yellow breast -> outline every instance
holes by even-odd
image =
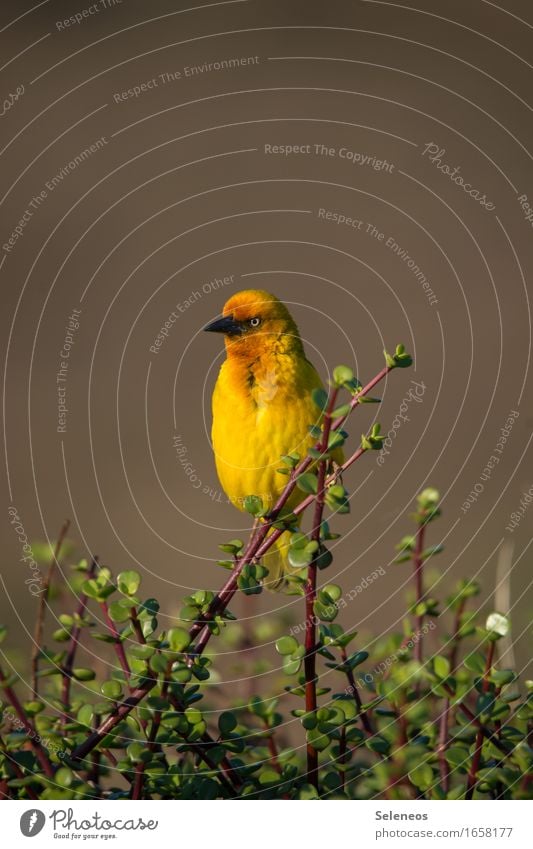
[[[320,413],[311,396],[312,391],[322,385],[316,370],[304,357],[272,356],[251,364],[227,359],[221,369],[213,395],[213,420],[212,435],[217,471],[222,486],[230,501],[242,510],[245,497],[252,494],[261,497],[266,507],[271,507],[286,484],[288,479],[276,471],[281,466],[280,455],[297,452],[303,457],[314,442],[309,433],[309,426],[319,421]],[[304,495],[297,490],[288,506],[291,510]]]

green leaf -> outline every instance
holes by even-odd
[[[87,668],[75,668],[72,673],[74,678],[79,681],[91,681],[95,679],[96,675],[94,670]]]
[[[509,669],[503,670],[497,670],[493,669],[489,676],[489,680],[497,686],[500,687],[507,685],[515,681],[518,677],[514,671]]]
[[[144,744],[138,741],[136,741],[127,745],[127,755],[131,762],[136,763],[147,760],[151,757],[151,753],[147,750]]]
[[[67,767],[62,767],[57,770],[54,778],[55,782],[62,787],[67,788],[71,787],[73,781],[75,777],[71,769]]]
[[[338,614],[338,609],[335,604],[324,604],[318,600],[316,600],[313,605],[313,609],[315,614],[320,620],[328,622],[334,621]]]
[[[433,771],[430,765],[426,763],[427,764],[419,764],[408,772],[409,778],[414,785],[423,791],[427,790],[433,783]]]
[[[239,539],[235,539],[223,544],[219,544],[219,548],[226,553],[237,554],[242,550],[243,546],[243,541]]]
[[[108,610],[110,618],[115,622],[120,623],[130,619],[130,612],[128,608],[123,606],[119,601],[110,603]]]
[[[146,644],[134,644],[128,649],[128,653],[141,660],[147,660],[151,658],[155,652],[155,646]]]
[[[485,668],[485,659],[481,654],[477,652],[473,652],[465,657],[463,662],[465,667],[469,670],[478,674],[479,675],[483,675]]]
[[[342,590],[340,586],[333,584],[328,584],[320,591],[326,593],[330,600],[334,602],[338,601],[342,595]]]
[[[310,472],[299,475],[296,479],[296,483],[299,489],[305,493],[312,494],[316,494],[318,490],[318,482],[316,474]]]
[[[444,546],[442,544],[438,544],[429,547],[422,552],[421,559],[426,560],[431,557],[437,554],[442,552],[444,550]]]
[[[367,660],[369,656],[369,653],[365,651],[358,651],[349,656],[347,662],[352,670]]]
[[[263,786],[277,785],[281,780],[278,772],[272,768],[264,767],[259,774],[259,784]]]
[[[336,419],[337,418],[346,416],[350,412],[351,408],[351,403],[347,403],[340,406],[333,410],[332,414],[332,418]]]
[[[433,658],[433,665],[435,673],[438,678],[442,680],[446,679],[450,673],[450,664],[448,659],[442,655],[438,655]]]
[[[115,700],[119,700],[122,696],[122,688],[119,682],[114,680],[110,680],[103,683],[101,687],[101,691],[103,695],[110,699]]]
[[[190,645],[190,638],[189,634],[185,629],[179,628],[171,628],[167,633],[167,637],[171,650],[177,652],[183,652]]]
[[[456,746],[452,746],[446,750],[445,756],[446,760],[454,769],[464,767],[465,772],[470,760],[470,755],[467,749]]]
[[[331,553],[325,546],[321,545],[319,549],[319,552],[315,558],[315,562],[318,569],[323,570],[329,567],[333,561],[333,557]]]
[[[265,513],[262,499],[258,496],[254,495],[247,495],[244,500],[244,508],[246,512],[247,512],[255,517],[259,517],[264,515]]]
[[[297,640],[292,636],[286,635],[278,639],[275,644],[277,652],[281,655],[286,656],[291,655],[299,648],[299,644]]]
[[[343,387],[347,383],[349,383],[354,380],[354,374],[352,369],[348,367],[343,365],[339,365],[334,368],[333,373],[333,379],[334,383],[338,388]]]
[[[348,434],[344,431],[337,430],[329,434],[328,441],[328,451],[331,451],[343,445],[345,441]]]
[[[290,676],[295,674],[299,672],[301,665],[301,657],[284,656],[283,669],[286,675]]]
[[[310,800],[319,799],[319,795],[318,792],[314,786],[310,784],[304,784],[299,788],[298,798],[301,800]]]
[[[410,355],[406,353],[405,348],[402,344],[397,344],[394,355],[392,357],[385,349],[384,354],[386,363],[389,368],[404,368],[409,367],[412,363],[412,359]]]
[[[307,730],[314,729],[317,724],[317,718],[316,714],[312,712],[308,712],[303,715],[300,720],[303,727]]]
[[[306,546],[305,548],[290,546],[287,554],[288,560],[291,566],[296,569],[300,569],[309,565],[313,559],[313,551]]]
[[[284,464],[291,468],[295,468],[298,464],[300,460],[300,455],[295,452],[288,455],[281,455],[281,459]],[[320,436],[320,428],[318,428],[318,436]]]
[[[314,402],[322,411],[326,408],[328,401],[328,395],[326,391],[322,388],[317,388],[312,391],[311,395]]]
[[[218,725],[220,733],[223,737],[233,732],[237,726],[238,722],[237,718],[234,713],[226,711],[220,714],[218,721]]]
[[[318,751],[322,751],[326,749],[331,742],[327,734],[322,733],[316,728],[310,728],[306,733],[306,742]]]
[[[190,725],[195,726],[202,722],[203,719],[201,711],[196,708],[192,707],[186,709],[184,713],[187,720]]]
[[[384,755],[388,755],[390,751],[390,744],[388,740],[382,736],[375,733],[373,736],[365,740],[365,744],[370,750],[378,753]]]
[[[135,595],[139,587],[141,581],[141,577],[139,573],[133,570],[129,570],[119,573],[117,580],[117,585],[120,591],[125,595]]]
[[[91,727],[91,724],[94,713],[93,706],[89,704],[84,704],[79,710],[76,716],[76,720],[82,725],[88,728]]]
[[[367,435],[362,434],[361,441],[361,447],[365,450],[381,450],[384,439],[385,441],[385,436],[381,435],[381,428],[379,423],[375,423],[372,428],[371,432]]]

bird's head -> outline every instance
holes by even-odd
[[[275,349],[286,351],[302,350],[302,345],[297,326],[285,305],[273,295],[263,290],[243,290],[233,295],[225,304],[221,318],[217,319],[205,327],[206,331],[224,333],[226,348],[228,356],[238,356],[255,357]]]

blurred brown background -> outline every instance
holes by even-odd
[[[463,575],[478,575],[485,589],[481,602],[490,611],[501,540],[510,540],[513,638],[520,668],[527,663],[532,507],[513,532],[505,529],[531,483],[530,282],[533,260],[532,228],[518,197],[533,205],[531,74],[533,17],[527,0],[417,3],[335,2],[235,2],[200,4],[157,2],[50,2],[38,6],[5,1],[1,8],[2,114],[2,335],[6,372],[2,618],[12,625],[10,644],[22,644],[36,605],[24,582],[29,575],[7,509],[14,504],[29,540],[54,538],[67,515],[80,551],[96,553],[115,569],[139,568],[148,592],[163,600],[162,619],[174,616],[184,588],[218,587],[225,575],[214,564],[219,542],[245,532],[248,523],[220,494],[210,447],[210,396],[222,355],[222,340],[200,332],[238,288],[267,288],[291,304],[311,358],[324,376],[337,362],[352,365],[363,382],[382,367],[382,348],[402,341],[415,356],[415,370],[394,373],[381,393],[383,404],[361,408],[349,428],[355,439],[377,416],[387,431],[413,383],[424,384],[420,404],[412,399],[383,465],[368,455],[347,476],[353,511],[333,524],[343,534],[325,580],[339,580],[347,592],[379,565],[387,572],[344,610],[343,620],[366,633],[380,634],[396,628],[410,567],[392,565],[393,546],[409,527],[407,515],[418,490],[431,483],[443,492],[443,516],[431,539],[447,547],[434,566],[443,576],[435,591],[441,596]],[[460,509],[482,476],[511,411],[519,412],[499,460],[468,510]],[[239,602],[241,612],[282,609],[298,622],[301,603],[293,598],[263,594],[253,609]],[[444,151],[438,156],[487,200],[488,210],[423,153],[429,143]],[[81,309],[64,381],[57,382],[68,319]],[[66,390],[65,433],[58,432],[58,386]],[[319,209],[361,221],[355,228],[322,218]],[[265,145],[299,145],[302,153],[265,153]],[[173,310],[178,316],[157,348],[154,343]],[[435,298],[429,299],[415,268],[425,275]],[[22,235],[8,242],[26,212]]]

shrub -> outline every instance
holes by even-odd
[[[77,562],[55,605],[72,596],[78,601],[74,612],[60,614],[50,648],[43,643],[43,622],[66,529],[60,537],[40,599],[29,689],[1,654],[0,683],[3,693],[0,745],[0,792],[4,798],[37,799],[121,798],[226,799],[235,797],[297,799],[393,799],[530,798],[532,752],[526,741],[532,718],[531,681],[521,693],[516,672],[497,664],[498,641],[509,633],[509,620],[502,613],[492,612],[484,623],[468,604],[480,591],[475,581],[461,580],[443,608],[426,587],[425,566],[442,551],[442,545],[427,545],[428,529],[440,515],[439,492],[429,487],[417,497],[413,531],[399,542],[396,563],[413,565],[413,589],[402,631],[360,646],[356,631],[347,631],[335,621],[345,606],[358,604],[358,592],[345,594],[340,585],[319,581],[333,560],[327,545],[336,538],[323,514],[349,513],[350,501],[341,476],[368,451],[381,449],[383,438],[376,423],[340,468],[331,467],[330,451],[348,442],[344,424],[357,405],[374,400],[368,394],[391,370],[410,366],[411,359],[400,345],[392,356],[385,352],[385,367],[364,388],[345,365],[335,368],[330,393],[317,392],[314,399],[323,410],[322,425],[310,427],[316,443],[306,457],[286,456],[279,462],[288,482],[277,504],[268,513],[259,498],[250,494],[245,507],[257,521],[248,541],[232,540],[219,546],[227,558],[217,562],[229,575],[218,594],[200,589],[184,599],[178,620],[164,631],[158,623],[159,601],[142,595],[140,574],[130,569],[115,575],[97,560]],[[303,597],[302,620],[274,642],[284,674],[286,697],[224,691],[215,710],[206,684],[217,680],[216,657],[204,653],[211,638],[234,647],[240,638],[229,606],[237,593],[247,596],[261,593],[266,571],[259,560],[283,531],[291,531],[289,590]],[[98,663],[97,670],[77,664],[79,646],[97,639],[115,655],[115,663]],[[310,533],[304,534],[295,527],[296,516],[311,507],[313,516]],[[255,627],[258,642],[271,637],[279,623],[260,621]],[[292,514],[284,507],[295,486],[306,495]],[[382,567],[363,580],[384,580]]]

